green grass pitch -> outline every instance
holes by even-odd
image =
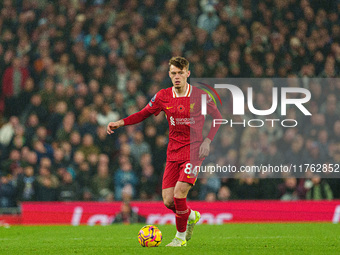
[[[169,248],[164,246],[171,241],[175,234],[175,226],[169,225],[158,225],[163,235],[163,240],[160,247],[146,248],[140,246],[137,239],[137,234],[142,225],[85,226],[13,226],[9,228],[0,227],[0,254],[80,254],[181,254],[245,254],[249,255],[258,254],[340,254],[340,226],[336,224],[318,223],[311,223],[273,224],[236,224],[214,225],[196,225],[192,240],[188,242],[188,247]]]

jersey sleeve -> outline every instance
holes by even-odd
[[[146,107],[140,111],[133,114],[123,119],[124,123],[124,125],[131,125],[136,124],[144,120],[153,114],[146,110]]]
[[[211,95],[207,95],[208,98],[207,103],[207,113],[214,119],[221,119],[222,117],[221,113],[220,112],[214,102],[210,96]],[[214,126],[212,122],[212,124],[209,133],[207,137],[208,138],[212,141],[214,138],[220,126],[220,124]]]
[[[162,94],[162,91],[158,91],[160,92],[156,93],[145,108],[147,111],[156,116],[162,111],[162,106],[160,98]]]
[[[162,109],[159,98],[157,98],[158,94],[160,94],[160,92],[159,92],[154,95],[154,96],[150,101],[142,110],[127,117],[123,119],[124,121],[124,125],[131,125],[136,124],[144,120],[153,114],[156,116],[162,111]]]

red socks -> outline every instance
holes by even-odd
[[[176,210],[176,227],[178,232],[184,232],[186,231],[188,218],[190,214],[191,210],[187,205],[186,200],[186,198],[174,198],[174,202]]]

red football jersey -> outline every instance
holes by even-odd
[[[207,113],[215,118],[222,118],[216,106],[209,95],[205,92],[189,84],[185,96],[179,97],[173,87],[161,90],[153,97],[145,108],[150,114],[158,115],[162,111],[164,111],[169,125],[169,140],[167,152],[167,161],[174,161],[195,160],[199,158],[199,148],[203,140],[202,132],[205,119],[205,116],[201,114],[201,94],[207,94]],[[218,129],[218,126],[211,128],[208,138],[212,141]]]

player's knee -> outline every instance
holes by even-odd
[[[165,200],[163,201],[165,206],[168,208],[173,208],[174,206],[174,201],[169,199],[170,200]]]
[[[191,187],[189,184],[185,183],[181,183],[178,185],[176,185],[174,192],[174,197],[177,198],[185,198],[187,195]]]
[[[175,192],[174,195],[175,198],[185,198],[187,196],[187,192],[179,190],[180,191]]]

